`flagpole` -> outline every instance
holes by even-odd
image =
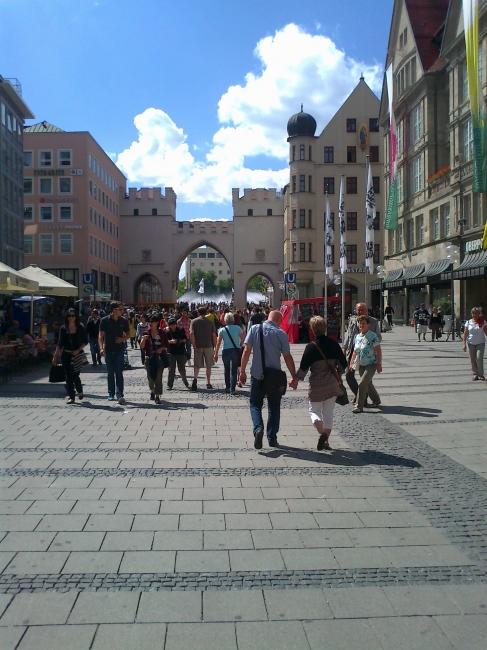
[[[340,263],[342,280],[341,303],[341,342],[343,345],[345,326],[345,283],[346,261],[346,256],[344,262],[341,256]],[[344,195],[344,175],[341,173],[341,178],[339,202],[340,228],[340,249],[342,245],[346,247],[344,232],[345,225],[344,220],[344,206],[342,205],[344,200],[343,193]]]
[[[327,245],[326,240],[328,232],[327,227],[328,229],[327,218],[327,212],[325,212],[325,262],[324,285],[324,318],[326,322],[328,317],[327,310],[327,281],[328,277],[327,272]],[[327,205],[328,197],[328,191],[325,194],[325,205]],[[487,224],[486,227],[487,229]]]
[[[366,211],[365,216],[365,238],[367,243],[367,196],[368,190],[367,186],[368,184],[369,170],[370,162],[369,155],[366,155],[366,198],[365,207]],[[368,273],[367,256],[365,259],[365,265],[364,272],[365,270],[364,289],[364,301],[368,308],[370,307],[368,300],[368,284],[367,279]]]

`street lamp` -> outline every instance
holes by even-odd
[[[450,296],[451,300],[451,327],[452,341],[456,340],[455,339],[455,313],[454,290],[453,265],[458,262],[458,258],[460,251],[459,247],[449,242],[446,247],[447,254],[446,258],[451,262],[451,292]]]
[[[383,302],[384,298],[383,293],[383,281],[387,274],[386,269],[384,265],[378,265],[376,268],[376,275],[380,278],[381,282],[381,288],[380,293],[381,297],[380,304],[380,331],[383,332]]]

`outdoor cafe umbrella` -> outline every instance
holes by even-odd
[[[18,293],[35,292],[39,291],[39,283],[35,280],[24,275],[21,271],[17,271],[3,263],[0,262],[0,293]]]

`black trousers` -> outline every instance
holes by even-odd
[[[83,391],[82,385],[79,372],[75,372],[73,367],[71,364],[72,358],[73,358],[71,354],[63,353],[61,357],[62,365],[65,373],[66,381],[66,390],[68,395],[71,399],[75,399],[75,388],[78,393],[82,393]]]
[[[173,386],[175,376],[176,366],[177,365],[179,373],[183,382],[183,383],[187,381],[186,376],[186,370],[185,366],[187,359],[186,354],[180,355],[169,354],[169,366],[168,381],[167,383],[169,387]]]

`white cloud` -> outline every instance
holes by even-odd
[[[184,132],[162,109],[150,108],[135,117],[134,123],[139,133],[138,140],[119,155],[117,163],[129,178],[129,183],[145,186],[157,185],[173,187],[181,202],[218,203],[231,201],[231,187],[281,187],[288,181],[286,127],[289,117],[299,111],[300,103],[304,102],[304,110],[312,114],[318,122],[318,133],[324,127],[356,85],[362,73],[372,90],[380,92],[382,81],[382,70],[380,66],[356,61],[337,48],[333,41],[326,36],[309,34],[292,23],[274,34],[259,41],[254,52],[261,64],[261,72],[247,74],[243,85],[231,86],[220,99],[218,105],[218,117],[221,127],[214,135],[208,152],[204,160],[197,160],[191,152]],[[282,170],[254,169],[249,165],[253,156],[266,156],[283,160]]]

